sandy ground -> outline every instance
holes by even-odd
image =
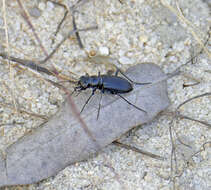
[[[124,0],[122,4],[117,0],[92,0],[79,7],[76,16],[78,28],[83,28],[98,24],[98,29],[86,32],[81,32],[81,38],[85,48],[81,51],[74,36],[68,39],[48,62],[44,63],[47,68],[55,67],[65,75],[77,78],[86,73],[96,74],[100,71],[105,73],[108,68],[103,64],[95,64],[86,61],[86,52],[91,53],[96,52],[101,55],[107,55],[118,60],[123,70],[137,63],[146,62],[153,62],[160,66],[166,73],[171,72],[188,61],[190,57],[200,51],[207,36],[210,25],[210,1],[196,0],[177,1],[163,0],[159,1],[153,0]],[[55,176],[36,184],[26,186],[8,187],[4,189],[60,189],[64,190],[95,189],[129,189],[133,190],[142,189],[177,189],[206,190],[211,189],[211,143],[206,143],[205,150],[201,149],[202,145],[211,140],[211,133],[208,127],[193,121],[176,119],[169,115],[164,115],[154,119],[152,123],[142,126],[137,130],[123,137],[121,141],[166,157],[165,161],[156,160],[140,154],[111,145],[107,147],[96,157],[84,162],[69,166]],[[41,76],[15,64],[1,59],[0,66],[0,149],[3,150],[31,130],[37,127],[43,122],[42,115],[49,117],[54,114],[65,97],[62,91],[43,80]],[[45,58],[44,50],[39,45],[30,27],[22,16],[20,7],[15,0],[1,0],[0,7],[0,52],[4,51],[16,57],[38,60]],[[172,104],[167,111],[173,111],[182,102],[192,97],[207,92],[211,92],[211,68],[209,46],[200,54],[195,61],[182,68],[185,74],[176,77],[168,81],[168,91]],[[72,19],[70,13],[54,41],[54,33],[64,13],[64,9],[44,0],[21,0],[22,4],[29,14],[30,19],[47,53],[51,52],[57,43],[62,39],[66,32],[72,29]],[[211,123],[211,95],[194,100],[184,106],[179,110],[185,115]],[[176,149],[177,165],[173,161],[173,167],[171,171],[171,143],[169,131],[169,126],[172,126],[174,140]],[[69,6],[73,5],[75,1],[60,1]],[[184,88],[184,85],[196,83],[196,85]],[[109,160],[109,167],[104,159]],[[200,152],[191,157],[196,151]]]

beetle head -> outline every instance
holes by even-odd
[[[78,82],[78,84],[81,88],[85,89],[88,88],[89,84],[89,77],[85,76],[81,76]]]

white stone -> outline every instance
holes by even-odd
[[[39,9],[43,11],[46,9],[46,6],[44,2],[40,2],[38,6]]]
[[[52,11],[50,10],[54,9],[54,4],[52,2],[48,1],[47,2],[47,10]]]
[[[99,47],[99,54],[101,55],[108,56],[109,55],[109,51],[108,47]]]

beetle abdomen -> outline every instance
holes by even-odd
[[[127,80],[123,78],[116,76],[101,75],[102,79],[103,89],[107,91],[113,93],[111,94],[123,93],[127,93],[133,90],[132,84]]]

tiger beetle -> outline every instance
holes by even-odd
[[[124,74],[121,70],[117,68],[115,75],[111,75],[109,74],[105,75],[101,75],[99,71],[98,76],[94,75],[90,77],[87,73],[86,75],[80,77],[79,81],[77,83],[77,88],[76,86],[73,92],[77,91],[80,92],[90,88],[92,89],[92,92],[82,108],[80,113],[82,113],[85,107],[95,93],[97,89],[101,91],[101,96],[100,100],[101,102],[102,94],[105,93],[110,94],[117,95],[125,101],[130,105],[139,110],[147,114],[147,112],[128,101],[128,100],[121,95],[122,94],[128,93],[132,91],[133,89],[133,84],[138,85],[143,85],[152,84],[149,82],[145,83],[141,83],[135,82],[133,81]],[[100,103],[99,105],[97,118],[98,120],[100,108]],[[117,75],[120,73],[124,76],[124,78]]]

